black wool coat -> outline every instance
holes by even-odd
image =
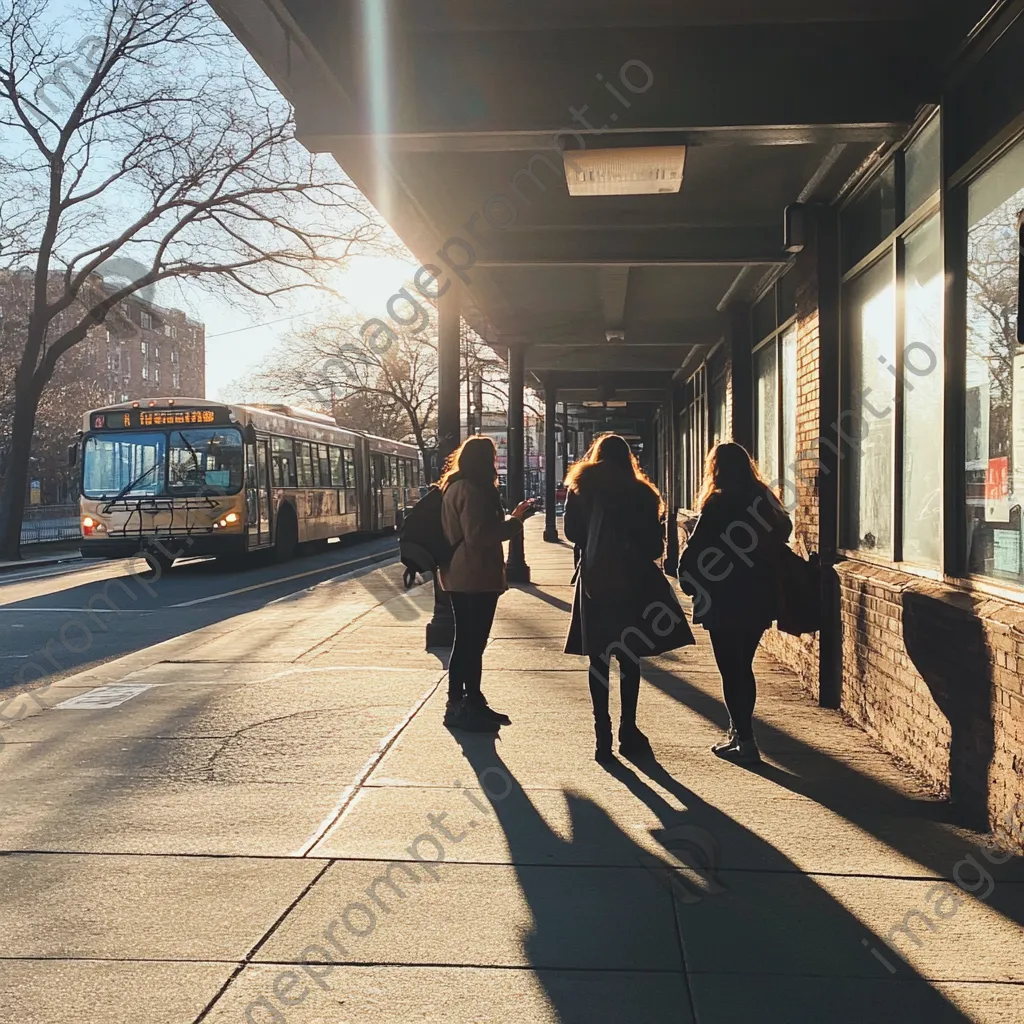
[[[577,569],[571,620],[564,649],[565,653],[596,657],[624,652],[636,659],[651,656],[696,643],[670,582],[656,563],[664,553],[664,528],[659,516],[659,498],[652,488],[620,470],[598,464],[583,471],[567,494],[563,525],[566,538],[574,544]],[[595,600],[586,593],[580,571],[595,501],[602,504],[603,515],[615,517],[617,535],[628,538],[631,554],[635,556],[635,588],[615,601]]]
[[[779,606],[778,554],[788,541],[792,528],[791,519],[770,491],[761,487],[744,494],[713,494],[706,503],[682,553],[679,566],[680,587],[693,598],[693,621],[710,630],[765,630],[777,618]]]

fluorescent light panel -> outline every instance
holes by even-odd
[[[681,187],[685,160],[686,146],[673,147],[654,147],[569,151],[563,152],[563,161],[569,195],[576,196],[640,195],[678,193]]]

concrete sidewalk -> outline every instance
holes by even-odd
[[[104,666],[102,681],[153,685],[113,710],[41,710],[0,730],[0,886],[0,1006],[18,1024],[369,1022],[697,1022],[707,1024],[924,1021],[1006,1023],[1024,1020],[1024,864],[989,862],[974,835],[948,823],[948,813],[841,717],[811,705],[790,675],[759,656],[759,736],[767,763],[751,772],[717,761],[708,750],[726,722],[708,643],[645,663],[639,722],[652,739],[658,762],[605,769],[595,764],[585,662],[560,654],[571,599],[569,546],[543,544],[534,521],[526,544],[535,582],[503,596],[485,663],[487,697],[514,720],[498,738],[453,735],[443,727],[444,667],[421,648],[430,588],[402,593],[393,566],[248,613],[243,628],[201,630],[142,661]],[[60,684],[68,697],[98,683],[94,675]]]

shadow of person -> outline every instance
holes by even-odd
[[[535,584],[525,584],[517,588],[520,591],[538,599],[561,611],[568,613],[572,611],[572,604],[554,596]]]
[[[622,762],[609,766],[609,774],[651,811],[658,824],[646,834],[656,842],[644,842],[641,832],[628,833],[594,800],[578,793],[564,792],[570,821],[564,837],[553,830],[500,756],[493,736],[459,735],[458,740],[504,832],[516,877],[534,922],[523,938],[523,950],[559,1022],[574,1024],[628,1020],[632,1022],[705,1021],[714,1024],[753,1019],[766,1024],[856,1024],[917,1019],[944,1024],[965,1024],[969,1019],[894,954],[823,887],[756,834],[696,796],[655,761],[644,765],[650,782]],[[876,946],[889,957],[889,968],[869,953]],[[617,816],[630,821],[628,805]]]
[[[970,827],[984,831],[988,829],[988,776],[995,745],[992,709],[993,680],[982,624],[974,613],[975,599],[965,594],[957,594],[943,600],[908,591],[902,597],[904,642],[908,654],[950,727],[949,774],[950,803],[960,821]]]

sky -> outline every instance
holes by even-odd
[[[260,368],[291,332],[313,322],[325,300],[311,291],[303,291],[274,304],[266,301],[240,312],[230,303],[197,289],[184,297],[174,295],[156,296],[157,303],[183,306],[190,315],[204,322],[206,330],[206,397],[212,399],[241,399],[245,379]],[[367,318],[387,317],[386,302],[415,272],[417,264],[410,253],[407,259],[367,256],[352,257],[333,285],[344,301]]]
[[[292,331],[314,321],[318,311],[336,303],[336,299],[309,288],[279,298],[276,303],[247,296],[244,307],[239,300],[232,301],[213,291],[203,290],[199,283],[165,282],[157,285],[151,298],[159,305],[181,309],[206,325],[206,398],[243,397],[238,391],[243,381],[260,368]],[[387,317],[386,301],[412,277],[419,265],[410,252],[405,258],[377,255],[352,257],[331,283],[345,304],[366,318]],[[80,0],[48,0],[47,14],[57,26],[80,25],[76,13]],[[72,28],[66,32],[73,51],[78,29]],[[0,155],[11,143],[4,135],[0,135]],[[392,236],[392,246],[400,251],[405,248]],[[261,75],[253,62],[247,61],[250,71]],[[240,53],[245,53],[240,43],[234,43]]]

